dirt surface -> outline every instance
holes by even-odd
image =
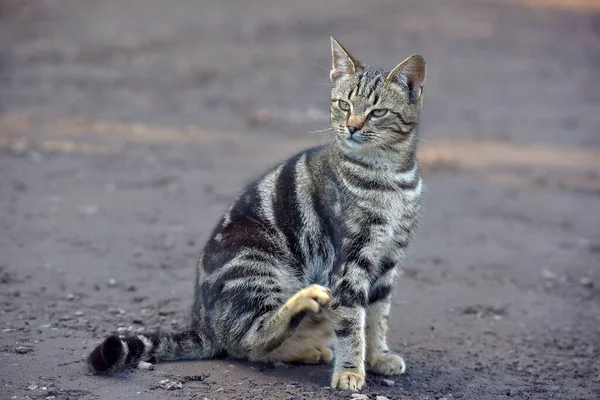
[[[195,261],[211,228],[244,183],[275,162],[327,138],[317,131],[327,126],[329,50],[331,33],[358,56],[389,68],[412,53],[423,53],[429,64],[423,120],[421,157],[428,189],[425,218],[396,289],[389,342],[407,361],[409,371],[389,388],[379,376],[369,376],[365,395],[401,399],[600,399],[600,15],[597,1],[477,1],[473,0],[303,1],[5,0],[0,3],[0,326],[0,398],[111,399],[123,398],[258,399],[350,399],[350,393],[330,391],[328,366],[260,365],[228,360],[164,363],[149,371],[136,370],[105,379],[85,374],[83,358],[108,332],[185,328],[192,300]],[[182,385],[169,391],[159,383],[167,378]]]

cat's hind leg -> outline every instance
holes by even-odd
[[[293,363],[315,364],[322,363],[329,363],[333,358],[333,352],[329,347],[333,334],[333,328],[330,321],[321,314],[313,314],[305,317],[296,329],[294,333],[279,347],[265,356],[265,361],[279,361]]]
[[[314,284],[299,291],[292,296],[275,312],[266,314],[254,321],[251,328],[244,336],[241,344],[247,354],[249,359],[255,361],[291,361],[295,357],[297,361],[301,361],[304,355],[305,360],[312,359],[316,361],[317,351],[311,351],[311,347],[306,347],[305,344],[311,342],[303,340],[292,340],[287,346],[282,347],[286,341],[290,339],[307,316],[320,313],[323,306],[327,305],[330,300],[330,289]],[[331,352],[326,350],[322,344],[313,347],[321,352],[320,359],[331,359]]]

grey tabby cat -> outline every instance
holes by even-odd
[[[122,338],[110,336],[89,355],[89,363],[95,373],[107,373],[143,360],[205,359],[225,356],[267,362],[275,361],[308,363],[329,362],[334,358],[328,342],[335,338],[335,356],[331,387],[356,391],[364,386],[366,369],[385,375],[401,374],[406,370],[403,359],[389,350],[386,344],[387,320],[390,309],[392,288],[397,270],[419,220],[422,201],[422,183],[416,158],[418,122],[426,71],[425,61],[420,55],[412,55],[389,72],[362,63],[348,53],[335,39],[331,38],[332,52],[331,129],[335,136],[331,145],[309,149],[276,166],[246,188],[217,224],[198,262],[191,330],[181,333],[154,333]]]

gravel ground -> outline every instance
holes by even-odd
[[[185,328],[192,300],[194,264],[213,225],[244,183],[275,162],[303,148],[327,140],[319,131],[327,126],[329,40],[332,34],[359,57],[389,68],[412,53],[423,53],[429,65],[422,129],[422,160],[428,191],[425,219],[396,289],[389,339],[392,348],[405,356],[409,371],[391,382],[370,375],[363,393],[370,399],[599,399],[600,391],[600,7],[593,1],[376,0],[317,1],[73,0],[4,0],[0,5],[0,349],[0,398],[58,399],[183,398],[196,399],[351,399],[350,393],[330,391],[328,366],[264,365],[228,360],[167,363],[102,379],[85,372],[83,358],[107,333]]]

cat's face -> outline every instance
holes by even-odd
[[[419,113],[422,103],[422,93],[426,69],[424,59],[418,55],[411,56],[390,71],[368,66],[357,60],[344,49],[336,40],[332,38],[332,69],[330,74],[332,83],[331,98],[331,124],[336,136],[337,142],[345,151],[396,150],[413,141],[418,121]]]

